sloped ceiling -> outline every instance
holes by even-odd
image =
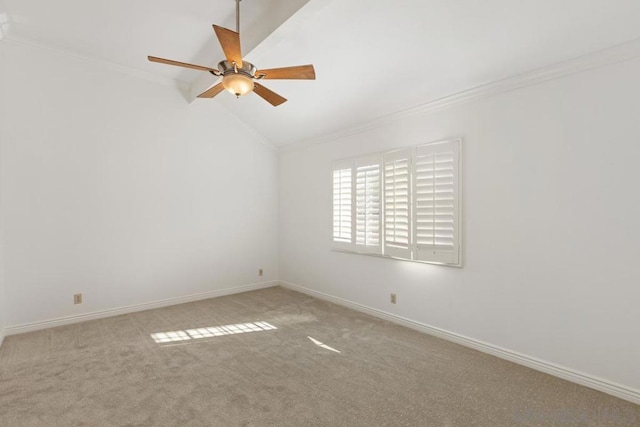
[[[242,0],[242,43],[248,60],[262,68],[314,63],[319,79],[315,81],[264,81],[266,85],[290,100],[276,109],[252,94],[238,100],[224,92],[212,101],[199,99],[194,102],[219,102],[277,145],[285,145],[325,134],[454,93],[639,38],[640,1],[634,0],[406,0],[398,2],[374,0]],[[202,84],[202,73],[145,62],[148,54],[205,65],[215,65],[223,56],[211,30],[212,22],[234,29],[235,4],[232,0],[191,0],[187,1],[151,0],[92,2],[84,0],[2,0],[12,22],[11,37],[30,40],[182,81]]]
[[[212,30],[212,23],[235,29],[235,0],[111,0],[107,1],[81,0],[0,0],[11,20],[9,37],[33,42],[144,71],[180,81],[189,83],[199,76],[198,71],[149,63],[146,58],[152,55],[214,67],[222,58],[222,52]],[[241,23],[244,49],[248,51],[264,40],[267,36],[309,0],[243,0],[241,4]]]

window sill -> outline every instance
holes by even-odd
[[[458,268],[463,268],[463,264],[451,264],[445,263],[415,260],[390,256],[388,255],[374,254],[357,252],[345,249],[331,248],[330,250],[334,252],[338,252],[348,254],[359,255],[377,258],[387,259],[392,260],[409,262],[414,263],[434,265],[444,266]]]

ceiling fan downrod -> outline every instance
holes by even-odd
[[[240,1],[242,0],[235,0],[236,4],[236,32],[239,33],[240,33]]]

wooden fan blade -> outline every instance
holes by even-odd
[[[274,106],[278,106],[287,101],[287,99],[270,90],[263,86],[258,83],[254,83],[254,92],[261,97]]]
[[[260,70],[256,72],[256,76],[265,75],[263,79],[302,79],[315,80],[316,78],[315,71],[313,65],[303,65],[301,66],[296,66],[272,69]]]
[[[238,67],[242,67],[242,57],[239,33],[219,26],[213,25],[214,30],[226,57],[227,61],[236,63]]]
[[[220,93],[225,89],[221,82],[216,84],[198,96],[198,98],[212,98],[216,96]]]
[[[213,68],[197,65],[177,61],[156,57],[152,56],[148,56],[148,61],[159,63],[177,66],[187,68],[205,71],[211,71],[219,75],[219,70]]]

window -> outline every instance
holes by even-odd
[[[352,235],[352,194],[353,190],[352,185],[352,168],[343,165],[333,170],[333,240],[335,248],[341,248],[350,249],[353,240]]]
[[[413,178],[413,209],[414,259],[424,261],[440,262],[448,264],[458,264],[459,255],[459,210],[458,206],[459,188],[458,170],[459,160],[459,144],[448,142],[425,145],[416,149]]]
[[[407,259],[411,259],[410,218],[410,194],[411,186],[410,182],[411,150],[403,150],[385,154],[384,159],[384,203],[385,208],[384,213],[385,217],[384,222],[385,233],[384,246],[384,253],[388,255]]]
[[[342,161],[335,164],[332,172],[333,184],[333,242],[334,248],[372,254],[381,254],[381,196],[380,192],[381,180],[381,156],[370,156],[364,158]]]
[[[416,261],[453,265],[460,265],[460,176],[460,140],[433,143],[366,157],[336,162],[333,169],[333,248],[358,253],[371,254]]]
[[[380,157],[373,157],[356,160],[355,177],[355,243],[357,252],[381,254],[380,233],[382,223],[380,214],[381,208],[380,196],[381,176],[381,166]]]

